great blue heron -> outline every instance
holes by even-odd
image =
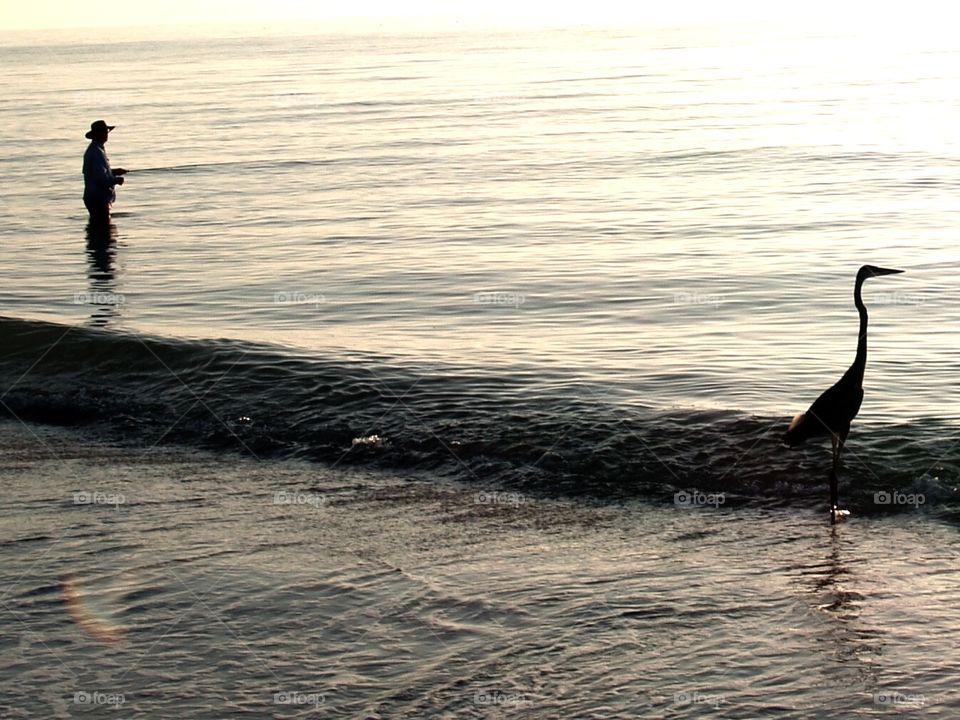
[[[837,472],[840,458],[852,421],[859,411],[863,397],[863,380],[867,356],[867,333],[868,315],[861,296],[861,289],[865,280],[873,277],[904,272],[900,270],[882,268],[865,264],[857,273],[854,294],[854,301],[860,317],[859,336],[855,360],[839,381],[821,394],[805,413],[797,414],[782,439],[789,446],[799,445],[809,438],[829,435],[832,441],[833,457],[830,479],[831,522],[836,522],[838,517],[847,514],[838,508],[838,485]]]

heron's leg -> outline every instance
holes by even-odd
[[[830,484],[831,522],[836,523],[838,507],[838,482],[837,471],[838,467],[840,450],[842,447],[842,441],[837,433],[831,433],[831,437],[833,454],[833,460],[829,478]]]

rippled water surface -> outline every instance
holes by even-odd
[[[957,194],[960,189],[956,43],[942,33],[727,26],[342,34],[308,29],[107,37],[0,35],[4,199],[0,209],[0,400],[2,716],[67,717],[117,713],[132,717],[848,717],[955,715],[958,480]],[[862,293],[870,312],[866,397],[847,446],[840,496],[852,520],[831,530],[824,514],[829,447],[782,448],[779,433],[852,362],[857,339],[853,276],[865,262],[906,272],[869,280]],[[118,195],[110,244],[87,234],[80,173],[84,130],[100,116],[117,125],[107,147],[114,164],[132,170]]]
[[[125,717],[678,717],[873,717],[884,715],[951,717],[957,710],[954,607],[960,597],[957,536],[952,527],[902,515],[831,528],[820,513],[593,505],[451,486],[413,477],[390,481],[370,475],[322,472],[294,463],[265,464],[166,452],[139,456],[42,432],[45,453],[20,446],[22,432],[3,425],[4,474],[22,487],[0,522],[5,614],[12,627],[3,652],[4,717],[72,717],[120,703]],[[75,505],[72,494],[106,486],[113,496]]]
[[[343,347],[509,370],[524,367],[630,385],[657,402],[791,413],[842,371],[855,350],[854,274],[866,262],[907,270],[867,284],[873,347],[864,414],[957,416],[940,401],[956,370],[955,281],[958,167],[954,45],[916,37],[753,28],[298,36],[131,41],[103,46],[81,37],[55,44],[3,46],[5,141],[18,150],[3,157],[4,176],[30,178],[7,188],[2,233],[6,247],[0,300],[8,314],[200,336],[280,341],[321,353]],[[79,169],[87,123],[102,115],[118,125],[107,147],[115,164],[134,170],[118,193],[116,254],[100,262],[86,258]]]

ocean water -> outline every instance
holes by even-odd
[[[960,169],[955,44],[943,34],[891,29],[744,25],[338,33],[316,28],[197,31],[185,35],[3,35],[0,44],[5,186],[0,215],[0,397],[13,457],[7,464],[7,626],[38,652],[7,668],[6,680],[25,683],[4,713],[79,712],[70,683],[52,680],[37,642],[72,620],[78,573],[142,629],[89,646],[103,688],[124,688],[132,717],[229,715],[383,717],[440,715],[774,717],[821,708],[825,717],[866,717],[890,711],[949,716],[955,705],[943,648],[918,636],[955,640],[955,526],[960,510],[956,224]],[[170,679],[193,635],[162,635],[179,606],[165,584],[142,611],[114,598],[125,574],[174,577],[214,613],[254,596],[268,619],[229,632],[265,662],[289,663],[281,624],[295,605],[301,634],[323,617],[389,608],[397,624],[332,642],[343,676],[275,674],[232,709],[183,698],[215,695],[216,679]],[[840,497],[853,519],[832,533],[825,515],[829,445],[785,450],[778,436],[852,361],[858,336],[852,279],[865,263],[905,270],[864,285],[870,320],[865,399],[845,450]],[[131,170],[118,194],[110,243],[89,234],[81,200],[83,132],[98,117],[118,126],[106,147],[114,165]],[[228,590],[203,579],[222,569],[214,546],[250,540],[262,521],[304,553],[350,541],[353,550],[277,578],[272,552],[244,543],[229,572],[247,573]],[[155,501],[173,539],[211,525],[187,578],[174,575],[175,552],[146,567]],[[337,531],[297,522],[259,498],[289,487],[306,488],[339,509]],[[142,649],[169,638],[138,690],[110,680],[119,642]],[[58,479],[45,463],[73,456],[77,434],[113,448],[84,461],[94,480]],[[234,489],[246,519],[211,518],[209,499],[250,468],[258,469]],[[103,577],[81,556],[103,553],[109,535],[131,558]],[[227,652],[216,673],[231,689],[243,684],[251,668]],[[134,499],[111,517],[102,503],[75,503],[74,492],[117,498],[123,486]],[[329,702],[272,703],[307,678]],[[159,452],[154,480],[183,463],[168,485],[134,481],[142,464]],[[694,617],[715,618],[704,644],[678,640]],[[71,529],[92,511],[109,529],[75,538]],[[306,666],[329,667],[332,658],[304,645],[294,653]],[[883,550],[895,544],[896,587],[887,587]],[[485,634],[476,614],[503,611],[506,623]],[[418,624],[451,629],[435,648]],[[915,623],[893,627],[896,609],[916,611]],[[414,586],[392,573],[418,567]],[[901,661],[931,673],[898,674]],[[398,547],[371,537],[386,527]],[[363,487],[362,501],[336,489]],[[463,653],[470,671],[450,669]],[[67,668],[85,651],[70,646]]]

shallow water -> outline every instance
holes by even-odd
[[[4,607],[17,632],[5,637],[3,710],[6,717],[67,717],[120,702],[126,717],[299,716],[348,717],[626,717],[649,716],[746,718],[815,713],[819,717],[875,717],[889,712],[948,718],[957,711],[954,608],[959,596],[955,529],[915,516],[860,518],[831,530],[821,513],[583,504],[427,480],[319,470],[303,463],[264,463],[171,451],[135,455],[38,428],[49,450],[39,452],[28,432],[5,425],[3,471],[20,490],[6,493],[2,527]],[[75,504],[73,493],[87,493],[91,503]]]

